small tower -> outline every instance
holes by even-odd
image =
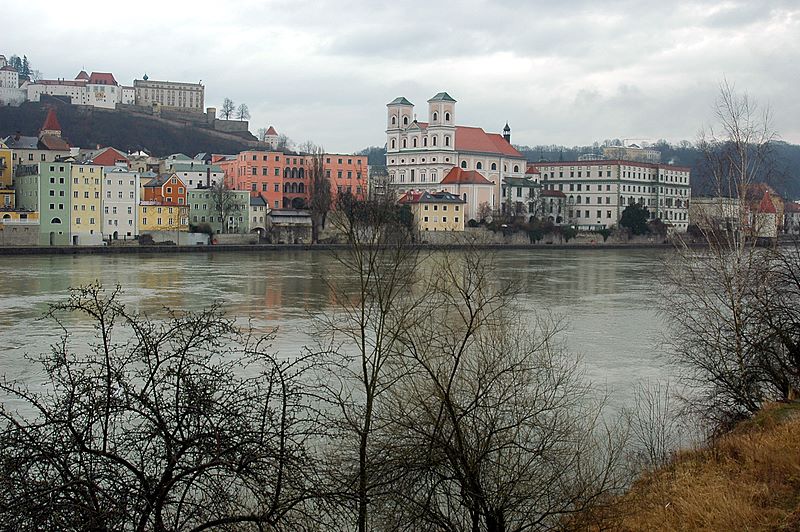
[[[39,132],[39,139],[46,135],[61,137],[62,131],[54,110],[52,107],[50,107],[45,120]]]
[[[398,97],[387,105],[387,151],[399,151],[401,133],[414,121],[413,115],[414,105],[404,97]]]
[[[427,130],[429,139],[429,147],[439,149],[450,150],[454,150],[456,129],[455,124],[455,108],[456,100],[445,92],[440,92],[428,100],[429,108],[429,125]]]
[[[277,132],[271,124],[265,134],[263,141],[270,147],[270,149],[276,150],[278,146],[279,136]]]
[[[508,123],[506,122],[505,126],[503,129],[503,137],[510,145],[511,141],[511,129]]]

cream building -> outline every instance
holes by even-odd
[[[409,205],[413,215],[416,228],[419,232],[430,231],[463,231],[465,226],[464,213],[464,207],[465,201],[457,195],[445,191],[435,192],[415,192],[411,191],[404,194],[399,200],[399,204]]]
[[[139,106],[148,107],[157,104],[164,108],[180,109],[186,111],[203,112],[204,106],[204,86],[199,83],[191,83],[151,80],[145,75],[142,80],[134,80],[135,104]]]
[[[17,106],[26,100],[26,89],[20,86],[19,79],[19,75],[16,69],[8,65],[4,56],[0,56],[0,105],[8,105]]]
[[[419,122],[414,112],[414,105],[404,97],[398,97],[387,105],[387,147],[386,164],[389,177],[388,186],[400,194],[409,191],[434,191],[442,189],[442,181],[454,167],[464,170],[477,172],[493,185],[488,201],[493,209],[499,209],[502,198],[501,186],[504,179],[508,177],[524,178],[527,160],[510,143],[511,131],[507,124],[503,131],[503,135],[487,133],[481,128],[456,125],[456,100],[444,91],[428,100],[428,122]],[[476,203],[468,197],[464,200],[470,205]],[[468,212],[471,217],[476,213]]]
[[[70,229],[72,245],[101,245],[103,241],[101,211],[101,192],[104,167],[90,164],[82,164],[78,162],[71,165],[71,187],[72,197],[71,204]]]
[[[529,174],[539,173],[542,190],[558,190],[566,195],[566,208],[564,222],[588,229],[597,229],[617,224],[626,206],[637,203],[649,209],[651,219],[658,219],[680,231],[686,231],[689,224],[689,206],[691,197],[690,178],[690,168],[661,164],[655,164],[621,160],[594,160],[588,161],[542,162],[529,165]]]

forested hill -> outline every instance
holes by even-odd
[[[788,199],[800,199],[800,146],[779,141],[772,144],[774,165],[769,176],[764,176],[762,180],[767,182]],[[711,181],[703,167],[703,162],[701,152],[686,140],[676,145],[658,141],[653,147],[661,152],[663,162],[692,168],[692,195],[704,195],[712,193]],[[531,162],[542,161],[576,160],[580,155],[599,152],[601,148],[597,145],[571,147],[556,145],[543,145],[541,146],[514,146]],[[378,171],[385,166],[385,147],[373,147],[366,148],[358,153],[368,156],[369,164]]]
[[[62,135],[71,145],[86,148],[101,146],[112,146],[123,151],[134,151],[143,150],[155,156],[164,156],[174,153],[196,154],[202,152],[225,153],[237,153],[248,148],[247,139],[239,139],[195,126],[172,123],[147,116],[118,111],[97,109],[69,105],[51,100],[47,103],[27,102],[18,107],[0,106],[0,139],[19,132],[23,135],[35,136],[43,123],[47,112],[48,105],[54,105],[62,128]]]

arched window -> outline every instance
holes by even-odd
[[[298,171],[298,177],[301,179],[305,178],[304,177],[304,169],[302,168],[301,167]]]
[[[392,125],[396,125],[396,116],[392,116],[391,119],[391,123]]]
[[[449,123],[450,119],[450,114],[451,113],[447,112],[445,114],[445,122],[448,123]]]
[[[581,197],[582,196],[578,195],[576,200],[577,204],[581,204],[582,203],[581,198]]]
[[[437,145],[437,137],[435,136],[433,137],[432,138],[432,145],[435,146]]]
[[[438,120],[438,113],[436,112],[434,112],[432,116],[432,121],[435,122]]]
[[[405,148],[407,147],[407,139],[403,139],[402,142],[402,147]]]
[[[450,144],[450,138],[449,136],[445,136],[444,138],[445,142],[445,146],[449,146]]]
[[[405,172],[400,172],[400,182],[403,183],[405,182]]]
[[[291,176],[291,169],[287,167],[286,167],[284,171],[284,178],[290,178]]]
[[[462,161],[460,165],[462,169],[466,169],[467,168],[467,164],[466,161]]]
[[[482,164],[481,162],[477,162],[476,164],[476,168],[477,170],[481,170],[482,168]]]
[[[56,217],[52,219],[51,220],[50,224],[60,224],[62,223],[60,219],[61,218]]]
[[[407,126],[409,122],[407,117],[406,115],[403,119],[403,125]]]
[[[416,148],[417,146],[417,138],[413,138],[412,141],[412,147]]]
[[[513,172],[517,173],[518,171],[519,173],[519,167],[518,165],[514,165],[513,170]]]
[[[427,137],[423,137],[423,147],[427,147]]]
[[[573,195],[570,195],[569,198],[569,204],[572,205],[575,203],[575,199]]]
[[[491,166],[491,170],[497,170],[497,165],[496,163],[492,163]]]
[[[289,183],[287,182],[288,183],[284,183],[284,188],[283,186],[284,192],[284,193],[288,193],[290,192]]]
[[[298,176],[298,172],[297,174],[298,169],[297,168],[293,168],[292,171],[292,178],[297,178]]]
[[[300,182],[298,185],[298,191],[299,193],[303,193],[305,192],[305,188],[304,183]]]
[[[11,218],[10,214],[4,214],[3,219],[9,219]]]
[[[432,182],[436,182],[437,178],[437,175],[435,171],[431,171],[430,177],[431,181]]]
[[[396,143],[395,139],[392,139],[391,142],[391,148],[394,149],[396,148]]]

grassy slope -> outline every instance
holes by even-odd
[[[606,519],[601,529],[627,531],[733,531],[800,530],[800,403],[771,405],[752,420],[742,424],[736,430],[703,449],[681,453],[669,466],[643,476],[619,502],[610,518]]]

